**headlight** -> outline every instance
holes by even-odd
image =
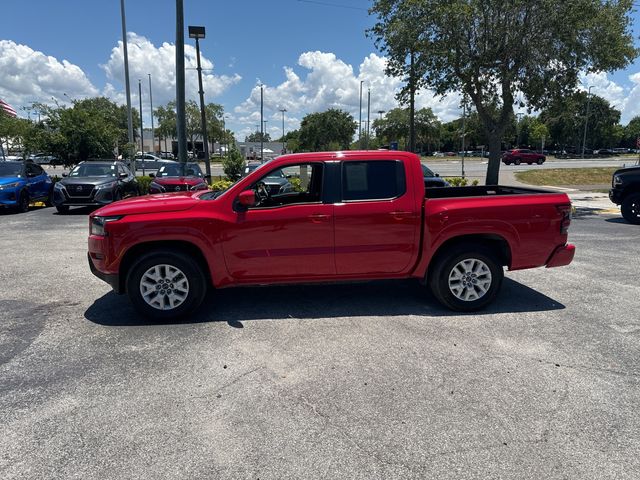
[[[63,184],[59,182],[56,182],[54,185],[54,189],[59,190],[63,190],[65,188]]]
[[[117,182],[112,182],[108,183],[102,184],[95,186],[96,189],[107,189],[114,188],[117,184]]]
[[[161,185],[155,182],[151,182],[149,186],[150,190],[152,188],[158,190],[162,192],[166,191],[165,190],[164,186]]]
[[[96,216],[91,219],[90,226],[90,235],[102,236],[106,236],[105,225],[110,222],[118,220],[122,218],[122,216],[112,216],[106,217]]]
[[[18,187],[20,186],[20,182],[13,182],[15,183],[3,184],[5,185],[0,185],[0,190],[17,188]]]
[[[623,183],[622,178],[618,175],[614,175],[613,178],[613,186],[615,187],[620,185]]]

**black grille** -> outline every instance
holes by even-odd
[[[65,186],[68,194],[71,197],[90,197],[94,189],[94,185],[88,184],[73,184]]]
[[[187,191],[189,187],[188,185],[166,185],[165,188],[166,192],[172,192]]]

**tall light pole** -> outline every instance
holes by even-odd
[[[260,84],[260,138],[260,161],[262,162],[264,161],[263,156],[263,152],[264,134],[263,127],[264,123],[263,118],[263,86],[264,85]]]
[[[466,154],[465,139],[466,132],[465,130],[466,126],[465,121],[466,123],[466,94],[463,98],[463,106],[462,129],[462,145],[461,168],[461,174],[462,178],[465,178],[465,158]]]
[[[152,153],[154,153],[155,147],[155,143],[154,145],[155,139],[154,118],[152,95],[151,75],[150,73],[148,74],[149,84],[150,103],[151,119],[152,140],[151,145],[152,143]],[[159,143],[159,147],[158,151],[162,150],[161,149]]]
[[[128,141],[130,145],[134,143],[133,125],[131,102],[131,97],[128,60],[127,37],[126,27],[125,8],[124,0],[121,0],[121,14],[122,26],[123,46],[124,64],[125,84],[127,108],[128,134]],[[135,157],[131,160],[133,163],[133,168],[135,173]]]
[[[362,80],[360,81],[359,106],[359,132],[358,143],[359,143],[358,147],[362,149],[362,89],[364,81]]]
[[[139,98],[140,114],[139,112],[140,118],[140,143],[141,147],[140,151],[141,151],[143,158],[142,163],[143,177],[145,174],[144,149],[143,125],[142,106],[141,82],[139,78]]]
[[[285,142],[285,127],[284,123],[285,119],[285,115],[284,114],[288,111],[284,108],[283,108],[279,110],[282,114],[282,152],[280,153],[284,154],[286,153]]]
[[[371,97],[370,93],[370,88],[368,88],[367,97],[367,115],[366,144],[366,148],[364,149],[368,150],[369,148],[370,122],[370,103]]]
[[[520,112],[516,114],[517,120],[517,147],[520,147],[520,143],[521,125],[522,118],[524,115],[524,113]]]
[[[589,113],[590,109],[591,91],[591,89],[595,86],[591,86],[588,88],[587,109],[585,119],[584,131],[583,136],[583,141],[581,158],[584,159],[585,152],[586,140],[588,121]]]
[[[184,21],[183,0],[176,0],[176,118],[178,142],[178,158],[179,162],[186,163],[187,159],[186,118],[185,103],[185,79],[184,56]]]
[[[203,141],[205,160],[206,174],[207,182],[210,183],[211,179],[211,170],[209,149],[204,99],[204,95],[202,79],[202,72],[200,55],[199,40],[201,38],[205,38],[205,27],[201,26],[189,26],[188,29],[190,38],[195,38],[196,44],[197,72],[198,72],[199,90],[202,135]]]

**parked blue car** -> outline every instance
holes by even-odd
[[[20,212],[27,212],[31,202],[41,201],[50,206],[53,186],[53,182],[47,173],[38,165],[30,161],[6,161],[0,163],[0,207],[5,207],[12,208]]]

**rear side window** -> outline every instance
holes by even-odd
[[[406,189],[404,166],[401,161],[347,161],[342,163],[342,197],[344,201],[388,199],[399,197],[405,193]]]

